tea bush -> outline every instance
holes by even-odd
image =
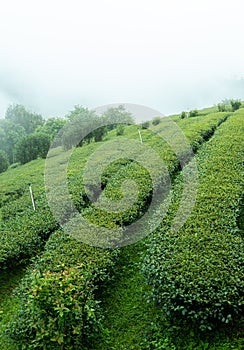
[[[243,190],[242,165],[244,134],[241,127],[244,115],[244,111],[240,110],[228,119],[216,132],[213,138],[203,146],[197,155],[197,159],[199,170],[199,183],[197,200],[194,210],[185,225],[177,233],[173,233],[170,228],[173,213],[177,210],[177,206],[165,220],[160,230],[156,234],[149,246],[149,251],[144,263],[144,272],[149,284],[153,287],[153,299],[166,315],[174,322],[190,322],[201,330],[212,329],[219,324],[229,324],[243,315],[244,293],[244,245],[237,226],[237,221]]]
[[[27,276],[18,292],[21,302],[21,308],[16,318],[8,327],[7,334],[13,338],[20,344],[22,349],[83,349],[89,346],[89,342],[102,331],[102,317],[99,302],[96,295],[96,291],[100,283],[104,283],[109,279],[109,275],[117,256],[117,251],[104,250],[84,245],[61,231],[57,231],[50,238],[42,255],[37,261]]]

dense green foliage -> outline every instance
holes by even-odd
[[[10,105],[7,110],[5,115],[5,119],[0,119],[0,149],[6,152],[10,163],[16,162],[15,156],[18,151],[18,147],[20,142],[29,135],[33,133],[38,128],[42,127],[43,123],[43,119],[41,115],[28,111],[27,111],[23,105],[17,105]],[[32,147],[32,145],[29,146]]]
[[[236,100],[234,99],[230,100],[226,99],[227,100],[224,100],[220,103],[217,106],[219,111],[222,112],[228,111],[232,111],[234,112],[240,108],[242,104],[240,100]]]
[[[154,125],[158,125],[161,121],[160,117],[156,117],[152,120],[152,124]]]
[[[189,113],[189,117],[196,117],[198,115],[198,111],[196,110],[191,110]]]
[[[22,126],[27,134],[30,134],[34,132],[39,125],[40,127],[43,123],[43,119],[41,115],[26,110],[24,106],[22,105],[16,104],[18,105],[10,105],[7,110],[5,115],[5,119],[12,122],[13,123]]]
[[[52,141],[54,138],[61,129],[63,128],[67,121],[65,119],[57,118],[50,118],[46,120],[45,120],[42,126],[37,127],[37,128],[35,131],[35,132],[45,134],[47,134]]]
[[[118,136],[122,136],[124,133],[125,129],[124,125],[120,124],[119,124],[116,129],[116,135]]]
[[[243,117],[241,110],[222,125],[232,113],[222,113],[200,114],[193,118],[175,119],[195,153],[200,149],[197,155],[200,179],[199,190],[196,206],[191,217],[180,231],[181,235],[170,231],[170,226],[178,205],[175,197],[180,199],[182,192],[181,174],[176,177],[172,197],[172,204],[158,231],[150,239],[150,252],[147,256],[144,271],[154,291],[153,295],[158,307],[157,311],[164,319],[165,313],[173,319],[190,321],[193,317],[201,328],[212,327],[212,319],[231,323],[242,311],[242,305],[237,305],[237,298],[242,302],[240,291],[242,284],[240,275],[243,253],[242,239],[238,236],[238,228],[233,224],[239,214],[237,209],[241,199],[240,188],[240,137],[241,129],[237,127]],[[110,285],[113,268],[120,270],[119,259],[122,250],[110,250],[91,247],[79,242],[60,230],[49,209],[46,201],[43,180],[44,161],[40,159],[0,175],[1,186],[0,193],[0,269],[12,267],[36,255],[36,258],[18,292],[21,305],[18,314],[8,327],[7,333],[20,344],[21,349],[90,349],[94,340],[102,334],[105,341],[108,333],[104,326],[101,305],[101,290]],[[146,212],[152,196],[152,179],[147,169],[135,160],[123,158],[110,162],[101,175],[101,186],[90,187],[87,195],[82,172],[90,156],[105,145],[107,141],[118,139],[115,118],[113,130],[108,133],[101,131],[101,138],[92,134],[72,153],[67,172],[69,189],[76,208],[91,222],[106,227],[125,227],[139,219]],[[183,143],[182,134],[173,127],[169,118],[162,118],[158,124],[152,126],[152,130],[141,129],[143,142],[154,149],[158,153],[173,180],[180,168],[190,169],[192,153]],[[123,182],[134,179],[138,189],[136,200],[130,208],[120,212],[106,212],[93,205],[92,200],[96,201],[103,191],[104,197],[99,200],[119,201],[134,193],[134,188],[128,186],[124,197]],[[143,349],[175,348],[168,339],[160,337],[160,331],[150,343],[130,344],[128,348]],[[124,126],[125,138],[138,140],[138,126]],[[38,211],[33,211],[27,187],[31,181]],[[54,166],[59,162],[58,156],[60,148],[56,148],[52,158]],[[166,136],[174,141],[174,149],[165,141]],[[77,114],[70,118],[70,123],[80,115],[80,108],[76,109]],[[165,180],[165,171],[158,178],[158,184]],[[139,292],[135,298],[137,303],[143,302]],[[136,276],[138,283],[143,283],[139,271]],[[114,295],[119,295],[125,282],[121,280],[120,289]],[[128,250],[133,261],[133,246]],[[148,302],[148,311],[154,313],[152,306]],[[131,277],[130,286],[136,287]],[[201,144],[210,139],[201,149]],[[157,175],[157,166],[152,172]],[[146,290],[150,291],[150,286],[144,286]],[[119,345],[128,344],[120,340]],[[148,327],[149,318],[144,320]],[[36,131],[43,130],[45,124]],[[210,140],[216,129],[216,135]]]
[[[112,267],[117,253],[116,251],[105,251],[87,246],[61,232],[56,232],[49,240],[43,254],[25,279],[19,291],[21,302],[21,308],[19,314],[8,330],[8,334],[16,340],[20,342],[23,349],[58,349],[62,348],[69,349],[82,349],[87,345],[89,350],[89,342],[102,331],[100,304],[95,298],[96,290],[99,284],[109,280],[109,271]]]
[[[22,138],[16,146],[16,153],[15,151],[16,156],[15,158],[17,162],[24,164],[38,158],[38,157],[45,158],[48,152],[50,145],[50,136],[46,134],[42,133],[34,133],[32,134],[26,135],[26,136]]]
[[[241,101],[239,100],[231,100],[230,104],[231,102],[232,111],[234,111],[238,110],[241,106]]]
[[[62,141],[63,147],[67,150],[77,145],[81,146],[92,141],[98,142],[102,141],[108,130],[112,130],[118,126],[117,131],[118,135],[122,135],[124,126],[122,124],[133,124],[133,119],[130,113],[126,111],[124,107],[120,106],[115,108],[110,108],[99,117],[95,113],[94,111],[90,111],[86,108],[79,106],[75,106],[75,109],[66,116],[69,122],[65,126],[62,137]]]
[[[14,122],[4,119],[0,119],[0,149],[4,151],[8,156],[8,159],[10,163],[11,163],[15,162],[14,153],[16,144],[25,136],[25,132],[24,128],[20,125],[14,123]]]
[[[118,107],[112,107],[107,109],[102,115],[102,117],[106,125],[108,130],[112,130],[116,128],[118,124],[122,123],[127,124],[134,124],[134,120],[131,113],[127,111],[123,105],[119,105]]]
[[[101,204],[108,199],[112,201],[120,200],[124,197],[124,206],[129,205],[132,201],[135,185],[127,189],[128,193],[124,196],[121,191],[122,185],[124,181],[132,179],[138,186],[137,200],[126,210],[121,211],[107,212],[98,208],[93,206],[87,195],[87,189],[84,188],[82,171],[80,171],[85,165],[90,153],[96,152],[96,146],[92,143],[89,148],[82,148],[78,149],[74,152],[70,162],[68,171],[70,192],[76,206],[90,222],[97,224],[101,224],[106,227],[115,227],[126,226],[141,217],[147,210],[151,202],[153,186],[150,176],[154,175],[159,178],[155,179],[154,187],[154,191],[157,191],[157,184],[165,183],[167,176],[165,169],[162,169],[161,164],[154,164],[154,167],[149,174],[146,168],[133,161],[122,159],[110,163],[108,167],[104,170],[101,182],[101,186],[107,196],[101,198]],[[179,163],[181,158],[187,161],[184,157],[185,153],[192,156],[189,152],[189,147],[185,149],[182,143],[182,135],[179,133],[178,137],[174,137],[175,148],[178,154],[174,152],[163,138],[166,130],[169,136],[171,121],[164,118],[161,123],[155,126],[154,133],[149,130],[142,130],[142,134],[143,140],[157,152],[167,167],[170,175],[173,175],[180,167]],[[207,116],[203,121],[200,117],[179,121],[180,126],[189,140],[190,144],[194,151],[198,149],[204,140],[209,138],[213,133],[217,126],[225,120],[230,115],[222,112]],[[126,136],[130,138],[138,138],[138,133],[137,128],[133,126],[128,126],[126,132]],[[101,188],[97,185],[90,189],[90,197],[96,200],[100,196]],[[101,159],[104,152],[103,147],[101,149]],[[108,157],[110,151],[107,148],[106,153]],[[175,129],[171,132],[176,133]],[[134,152],[138,152],[137,148]]]
[[[183,119],[187,117],[187,113],[184,111],[182,111],[181,115],[180,113],[180,118]]]
[[[91,141],[100,142],[107,133],[107,129],[112,130],[120,123],[133,124],[133,119],[130,113],[126,111],[122,105],[115,108],[110,108],[99,117],[93,112],[81,106],[75,106],[74,110],[67,114],[64,119],[58,118],[51,118],[44,121],[41,115],[29,111],[22,105],[10,105],[6,112],[5,119],[0,119],[0,150],[4,151],[8,155],[8,159],[11,164],[17,162],[23,164],[39,157],[46,157],[49,142],[54,140],[55,136],[59,133],[59,137],[54,141],[56,146],[62,145],[67,150],[77,145],[81,146],[86,143],[90,143]],[[123,134],[123,127],[121,124],[119,133]]]
[[[9,166],[9,163],[7,155],[5,152],[0,150],[0,173],[1,173],[7,170]]]
[[[50,233],[54,231],[58,226],[50,211],[45,199],[43,175],[44,161],[40,159],[8,171],[8,172],[1,174],[0,205],[0,270],[7,267],[12,267],[20,264],[36,254],[44,244]],[[37,211],[33,211],[29,190],[29,184],[31,181],[33,185],[33,189]]]
[[[148,129],[150,125],[150,122],[148,121],[146,121],[142,123],[141,126],[142,129]]]
[[[199,180],[197,201],[193,211],[183,228],[176,232],[171,232],[169,225],[172,219],[170,215],[164,220],[161,229],[155,235],[150,244],[148,255],[145,261],[144,270],[149,282],[153,287],[153,298],[164,313],[175,322],[191,322],[202,330],[211,329],[221,323],[230,323],[240,317],[243,313],[243,272],[244,261],[243,240],[238,233],[237,220],[242,193],[242,171],[243,131],[240,126],[244,115],[243,109],[239,114],[234,115],[218,129],[214,137],[200,151],[197,155],[199,171]],[[191,171],[190,164],[184,171]]]

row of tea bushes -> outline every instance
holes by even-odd
[[[244,245],[237,224],[241,200],[243,195],[243,149],[244,139],[243,126],[244,110],[240,110],[219,127],[211,140],[203,146],[196,156],[199,170],[199,179],[197,200],[194,209],[184,226],[177,233],[171,230],[172,217],[168,214],[160,230],[156,233],[149,246],[143,269],[148,282],[153,288],[153,299],[165,315],[174,322],[185,323],[190,323],[202,330],[212,329],[219,324],[227,324],[239,319],[243,315],[244,307]],[[171,215],[178,211],[176,203]],[[190,169],[190,165],[186,169]]]
[[[204,116],[199,116],[192,118],[186,119],[188,120],[183,119],[179,120],[178,123],[179,127],[183,130],[185,135],[188,139],[192,146],[194,153],[204,141],[209,139],[213,134],[218,126],[226,120],[231,114],[230,112],[217,112]]]
[[[21,303],[19,312],[15,319],[8,327],[7,334],[14,339],[21,349],[89,349],[89,344],[103,331],[102,324],[102,315],[99,303],[98,286],[109,281],[110,275],[118,253],[117,250],[104,250],[85,245],[79,242],[61,231],[56,231],[49,239],[42,255],[36,262],[23,282],[18,292]]]
[[[116,225],[128,225],[138,218],[142,216],[150,204],[153,190],[156,191],[157,184],[168,183],[167,175],[172,176],[180,167],[180,160],[182,165],[188,162],[193,155],[191,147],[195,150],[199,148],[202,143],[211,136],[216,128],[229,117],[230,113],[215,113],[202,117],[198,117],[185,120],[179,123],[182,130],[173,122],[168,118],[162,119],[161,123],[151,130],[142,130],[142,136],[145,144],[161,157],[161,164],[156,162],[150,168],[151,172],[131,159],[122,158],[112,162],[105,168],[99,183],[91,186],[90,195],[87,194],[87,189],[84,188],[82,169],[78,171],[75,169],[77,165],[73,162],[74,167],[70,166],[69,172],[70,178],[69,184],[73,200],[79,211],[83,211],[84,215],[92,222],[97,224],[100,220],[106,227],[111,221]],[[112,200],[123,200],[123,195],[122,191],[123,181],[133,179],[138,186],[138,198],[128,210],[120,211],[113,213],[104,211],[92,206],[91,200],[97,200],[103,189],[106,197],[111,201],[111,207],[115,207]],[[81,168],[85,167],[85,163],[89,158],[88,149],[77,149],[73,156],[81,159],[80,164]],[[138,132],[135,126],[131,126],[126,128],[127,132],[126,137],[131,138],[138,138]],[[157,181],[152,184],[152,177],[158,177]],[[133,201],[127,193],[127,195],[128,203]],[[187,154],[187,156],[182,162],[182,154]],[[149,157],[145,156],[146,162],[150,163]],[[138,152],[140,145],[138,145],[134,152]],[[132,186],[131,194],[134,191]],[[92,151],[96,151],[93,146]],[[94,168],[99,165],[95,164]]]
[[[58,228],[58,225],[48,207],[43,206],[42,208],[35,212],[31,209],[25,211],[25,213],[20,216],[18,215],[10,219],[6,223],[4,222],[0,223],[0,270],[4,268],[10,268],[17,265],[26,263],[32,256],[37,254],[43,247],[50,234]]]

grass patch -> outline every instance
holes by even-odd
[[[143,348],[142,344],[146,337],[148,331],[151,327],[151,323],[156,320],[156,310],[154,306],[146,302],[145,295],[148,291],[148,287],[145,283],[140,266],[141,260],[146,248],[144,242],[142,242],[122,248],[120,258],[113,273],[113,280],[102,292],[100,297],[102,301],[102,305],[104,312],[104,326],[106,330],[102,337],[94,347],[94,349],[111,350],[138,350]]]
[[[12,271],[1,271],[0,280],[0,350],[16,350],[16,344],[9,338],[4,334],[6,328],[8,323],[13,319],[18,310],[19,306],[19,300],[16,295],[14,295],[13,291],[19,284],[26,271],[26,267],[20,266]]]

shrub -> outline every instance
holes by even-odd
[[[119,124],[116,129],[116,135],[118,136],[122,136],[123,135],[125,130],[125,126],[121,124]]]
[[[148,129],[150,124],[149,121],[146,121],[142,123],[141,126],[142,129]]]
[[[93,282],[96,277],[96,273],[92,267],[85,266],[81,263],[74,267],[56,266],[57,271],[49,271],[42,273],[36,270],[30,275],[27,288],[23,290],[25,302],[24,311],[8,331],[11,336],[20,341],[23,349],[81,349],[85,344],[88,345],[91,335],[97,333],[101,325],[101,317],[99,311],[99,303],[94,298],[94,294],[95,286]]]
[[[95,293],[98,285],[108,280],[110,271],[113,265],[118,252],[99,249],[85,245],[79,242],[61,231],[57,231],[49,239],[42,255],[35,264],[33,269],[29,271],[18,292],[21,303],[20,310],[15,319],[8,325],[7,334],[20,344],[21,349],[81,349],[88,348],[93,338],[103,331],[101,324],[102,319],[100,307]]]
[[[216,106],[218,106],[218,111],[220,112],[224,112],[228,110],[228,106],[227,105],[223,103],[220,103]]]
[[[158,125],[161,121],[160,117],[156,117],[152,120],[152,124],[155,126]]]
[[[231,100],[230,103],[231,103],[232,111],[234,111],[238,110],[241,106],[241,101],[239,100]]]
[[[48,152],[50,145],[50,137],[46,134],[39,133],[36,133],[27,135],[17,144],[16,149],[16,160],[22,164],[24,164],[38,158],[38,157],[45,158]]]
[[[180,119],[183,119],[187,117],[187,113],[184,111],[183,111],[180,116]]]
[[[196,110],[191,110],[189,113],[189,117],[194,117],[198,115],[198,111]]]

